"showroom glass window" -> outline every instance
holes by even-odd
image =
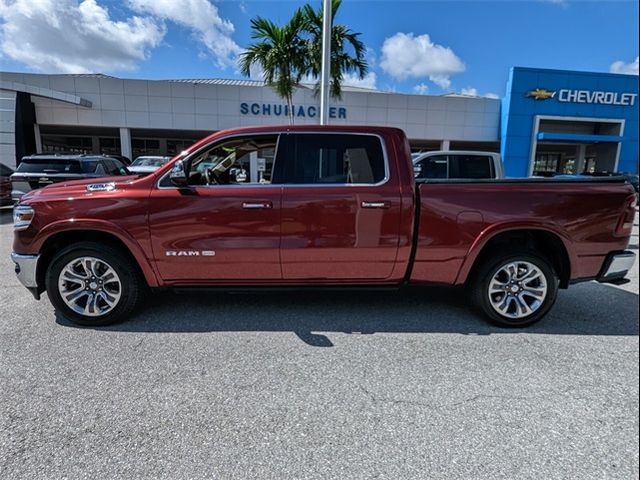
[[[385,161],[381,141],[377,136],[367,135],[332,134],[293,134],[283,135],[274,175],[274,183],[293,184],[375,184],[385,180]]]

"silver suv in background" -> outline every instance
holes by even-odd
[[[497,179],[504,178],[504,170],[500,154],[491,152],[471,151],[434,151],[411,154],[414,167],[414,172],[416,179]]]
[[[146,175],[152,173],[161,167],[168,162],[172,158],[169,156],[152,156],[146,155],[137,157],[128,167],[128,169],[131,173],[141,175]]]

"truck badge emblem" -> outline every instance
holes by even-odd
[[[165,251],[166,256],[171,257],[194,257],[205,256],[210,257],[215,256],[215,251],[210,250],[200,251],[193,251],[189,250],[189,251],[184,250],[182,251]]]

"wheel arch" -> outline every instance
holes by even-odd
[[[90,241],[110,246],[120,251],[129,259],[145,280],[148,286],[153,287],[158,286],[156,274],[139,245],[133,240],[103,229],[89,228],[74,228],[58,231],[40,239],[41,243],[39,247],[40,256],[37,267],[36,276],[39,292],[44,291],[45,279],[46,272],[55,254],[63,248],[76,243]]]
[[[464,284],[472,277],[475,270],[497,249],[504,248],[522,247],[544,255],[552,264],[559,277],[559,288],[567,288],[571,278],[572,266],[574,262],[569,252],[571,252],[570,243],[567,237],[556,230],[541,226],[512,226],[497,229],[488,234],[481,235],[471,247],[460,270],[456,284]]]

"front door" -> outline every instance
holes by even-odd
[[[378,281],[388,278],[392,273],[398,249],[401,210],[399,190],[389,181],[389,171],[381,139],[376,135],[299,133],[282,135],[275,175],[283,186],[281,260],[284,281],[303,280],[332,283],[349,280]]]
[[[188,160],[190,190],[180,190],[170,185],[167,175],[151,194],[149,220],[152,248],[158,270],[164,280],[175,283],[214,283],[218,281],[245,283],[282,279],[279,254],[281,199],[281,187],[270,184],[277,135],[254,135],[222,139],[200,150]]]

